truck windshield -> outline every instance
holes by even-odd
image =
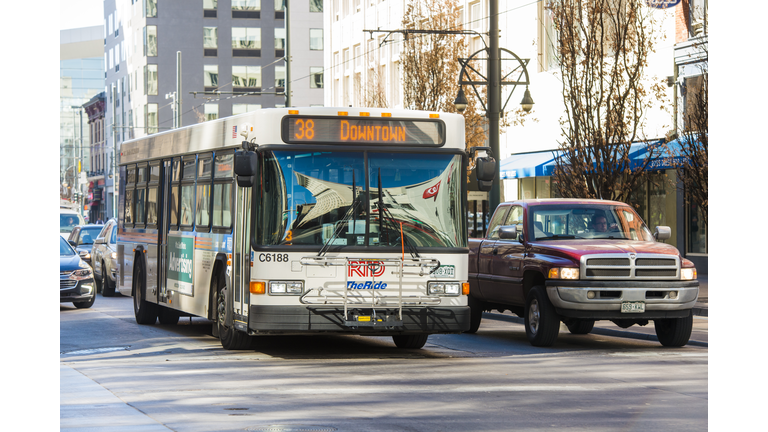
[[[259,245],[349,246],[385,247],[389,246],[401,248],[401,234],[407,238],[405,246],[426,247],[466,247],[465,211],[461,194],[462,158],[457,154],[432,154],[349,151],[310,151],[273,151],[265,153],[262,162],[260,191],[256,195],[256,240]],[[381,217],[381,207],[387,209]]]
[[[630,206],[602,205],[563,205],[551,206],[543,205],[529,207],[529,226],[533,226],[533,239],[538,240],[588,239],[627,239],[643,241],[654,241],[653,236],[636,212]]]

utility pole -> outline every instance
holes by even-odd
[[[174,119],[174,128],[178,128],[182,126],[181,116],[182,100],[181,86],[182,74],[182,55],[181,51],[177,51],[176,78],[176,96],[174,99],[175,112]]]
[[[499,125],[501,109],[500,103],[501,95],[501,80],[500,82],[501,71],[499,45],[498,4],[498,0],[489,0],[489,30],[488,83],[490,87],[487,92],[488,102],[488,112],[487,112],[489,132],[488,136],[489,146],[494,157],[500,162],[502,158],[499,147],[500,136]],[[489,212],[493,212],[501,202],[500,191],[500,182],[499,171],[497,167],[496,173],[489,196]]]
[[[286,71],[285,96],[285,101],[286,107],[291,107],[291,62],[290,37],[289,0],[284,0],[285,19],[286,39],[285,55]]]

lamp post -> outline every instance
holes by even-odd
[[[481,103],[488,119],[488,141],[493,157],[501,159],[499,148],[500,133],[499,124],[502,113],[517,85],[526,85],[526,90],[521,105],[526,112],[530,110],[534,103],[527,87],[530,83],[527,67],[529,59],[522,59],[512,52],[499,46],[498,7],[498,0],[489,0],[490,23],[489,30],[489,46],[474,53],[468,59],[458,59],[462,66],[459,77],[459,92],[453,104],[460,113],[467,108],[467,100],[463,89],[463,85],[471,85],[478,99]],[[500,190],[499,163],[497,164],[495,179],[490,192],[489,203],[489,213],[492,213],[501,201]],[[487,54],[487,75],[485,75],[473,67],[472,60],[481,60],[481,54]],[[517,63],[507,75],[501,76],[501,62],[505,60],[511,60]],[[506,85],[513,85],[510,93],[502,108],[502,88]],[[487,86],[487,106],[483,101],[477,89],[481,85]],[[474,72],[480,79],[471,79],[469,71]],[[508,79],[517,74],[516,80]]]
[[[82,217],[83,213],[83,205],[84,201],[82,189],[82,185],[80,181],[80,173],[82,169],[83,149],[83,110],[82,106],[71,106],[71,108],[79,111],[80,125],[79,150],[79,155],[76,147],[75,149],[75,157],[77,161],[76,165],[77,167],[75,175],[75,187],[79,197],[77,201],[78,207],[78,211]]]

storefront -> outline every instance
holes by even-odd
[[[689,259],[693,261],[702,274],[707,274],[707,244],[706,225],[700,222],[703,218],[700,211],[695,204],[685,204],[682,184],[677,181],[677,174],[674,165],[675,159],[667,150],[662,156],[651,161],[650,168],[651,174],[646,181],[635,189],[630,200],[652,231],[655,226],[664,225],[672,229],[672,237],[665,242],[675,246]],[[504,201],[559,197],[557,186],[552,177],[556,164],[555,160],[560,154],[559,149],[546,151],[515,154],[501,161],[499,174],[503,184]],[[633,165],[638,166],[645,160],[648,146],[660,145],[656,142],[633,144],[630,150],[630,160]],[[675,140],[668,144],[671,149],[678,145]]]

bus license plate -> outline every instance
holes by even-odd
[[[640,301],[641,302],[625,302],[627,301],[621,303],[621,313],[641,313],[645,312],[645,303]]]
[[[441,266],[432,273],[431,274],[432,277],[443,278],[455,278],[455,265],[444,265],[446,266]]]

